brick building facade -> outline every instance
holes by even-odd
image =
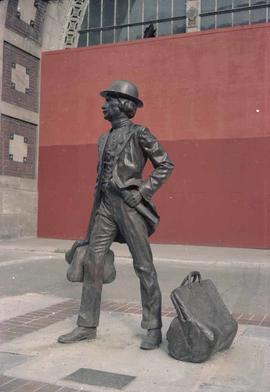
[[[50,4],[46,1],[38,0],[1,0],[0,5],[0,97],[1,101],[0,108],[1,123],[0,140],[0,238],[13,238],[27,236],[35,236],[37,232],[37,213],[38,193],[37,189],[38,165],[39,115],[39,109],[40,59],[42,50],[58,49],[64,47],[65,31],[73,3],[67,0]]]

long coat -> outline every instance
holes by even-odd
[[[149,236],[153,233],[159,221],[159,216],[151,200],[153,195],[170,175],[173,169],[173,165],[167,154],[163,149],[156,138],[150,133],[149,129],[143,127],[130,122],[122,129],[124,140],[116,149],[111,182],[121,191],[132,189],[138,189],[142,196],[141,202],[135,207],[145,220],[148,230]],[[101,179],[103,167],[103,156],[110,131],[100,136],[98,143],[99,160],[97,172],[96,189],[92,211],[88,227],[86,239],[89,239],[96,215],[98,211],[101,200]],[[142,178],[142,173],[148,159],[150,160],[154,168],[152,172],[145,181]],[[119,242],[125,242],[123,238],[119,234],[115,240]]]

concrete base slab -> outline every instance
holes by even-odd
[[[66,298],[48,295],[44,295],[35,293],[27,293],[23,295],[8,297],[0,298],[0,322],[15,317],[22,315],[26,313],[38,310],[61,302],[66,301]]]
[[[228,351],[215,355],[208,364],[209,366],[209,375],[203,381],[211,386],[211,388],[202,391],[216,392],[216,388],[221,388],[220,391],[225,392],[265,392],[269,391],[270,379],[270,368],[269,363],[270,355],[269,346],[265,340],[259,340],[244,337],[244,333],[240,330],[232,349]],[[199,388],[198,391],[202,392]]]
[[[80,368],[90,368],[95,370],[122,374],[136,377],[137,378],[125,387],[125,391],[130,392],[147,391],[164,392],[179,392],[179,390],[197,392],[269,392],[270,378],[269,364],[270,362],[269,341],[263,338],[255,339],[244,335],[248,326],[240,326],[235,342],[230,350],[214,355],[208,362],[201,364],[179,362],[170,357],[167,352],[167,343],[164,339],[160,349],[147,352],[139,349],[141,338],[144,333],[140,328],[140,316],[110,312],[102,312],[101,323],[97,340],[89,342],[85,341],[69,345],[62,345],[56,342],[58,336],[69,331],[75,326],[76,317],[70,318],[0,346],[1,351],[15,352],[27,355],[35,355],[35,358],[6,371],[4,375],[52,383],[71,387],[82,388],[93,392],[115,390],[102,387],[75,383],[63,379]],[[164,336],[172,319],[164,318]]]

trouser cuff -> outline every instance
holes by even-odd
[[[161,329],[162,327],[162,321],[160,320],[153,320],[150,322],[149,322],[142,320],[141,325],[142,328],[145,329]]]
[[[81,327],[85,327],[96,328],[98,326],[98,322],[93,321],[89,320],[85,320],[85,319],[79,316],[77,320],[77,325]]]

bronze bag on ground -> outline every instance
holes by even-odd
[[[70,250],[65,253],[65,258],[69,265],[67,272],[67,279],[72,282],[83,282],[83,265],[86,251],[88,247],[88,241],[75,241],[75,242]],[[105,257],[104,268],[103,283],[110,283],[114,280],[116,275],[116,271],[114,265],[114,254],[110,249]]]
[[[172,291],[171,298],[177,313],[177,317],[172,322],[167,333],[168,346],[169,354],[177,360],[192,362],[202,362],[208,359],[214,353],[229,348],[237,332],[238,326],[236,322],[225,305],[215,286],[211,280],[201,280],[200,272],[194,271],[187,276],[179,287]]]

